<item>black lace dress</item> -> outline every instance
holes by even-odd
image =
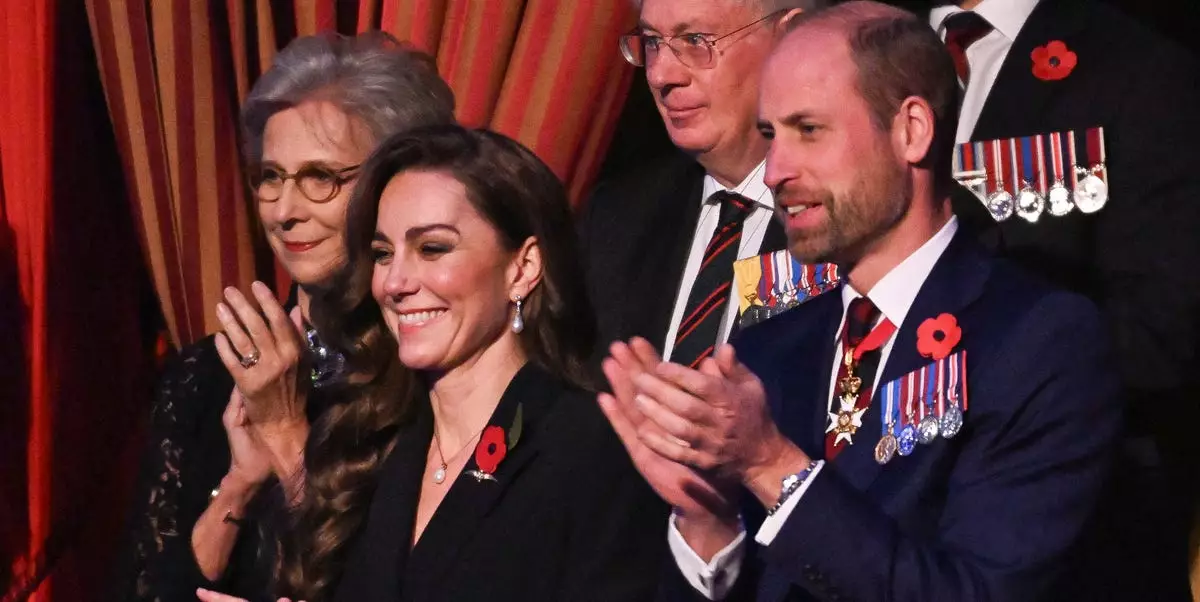
[[[269,594],[274,561],[274,532],[279,521],[283,495],[274,479],[266,484],[247,508],[246,523],[239,528],[238,538],[223,576],[213,582],[202,575],[191,548],[191,532],[208,505],[211,494],[229,469],[231,457],[221,417],[235,385],[217,352],[213,335],[181,350],[165,367],[155,393],[148,445],[142,460],[131,517],[116,559],[118,574],[114,599],[142,602],[196,601],[195,589],[202,587],[253,600],[275,600]],[[315,420],[325,406],[319,389],[340,379],[345,357],[323,345],[312,329],[305,334],[313,387],[307,405],[309,420]],[[294,288],[284,308],[292,308],[297,301]]]
[[[149,440],[140,469],[129,526],[117,559],[119,567],[116,600],[168,602],[196,599],[195,589],[203,587],[254,600],[266,598],[271,571],[270,551],[263,546],[265,523],[260,499],[251,505],[246,524],[239,529],[238,538],[224,575],[215,583],[202,576],[191,547],[192,527],[207,507],[211,491],[217,487],[230,466],[230,452],[221,417],[233,389],[233,380],[219,358],[211,336],[182,350],[166,367],[155,392]]]

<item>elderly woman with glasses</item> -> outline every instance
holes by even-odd
[[[127,548],[122,551],[118,598],[125,600],[194,600],[197,587],[216,588],[257,600],[269,591],[275,553],[271,512],[294,502],[309,424],[323,411],[320,395],[292,395],[300,402],[278,404],[280,390],[320,388],[337,381],[343,368],[343,355],[323,345],[307,323],[311,295],[345,264],[345,216],[347,202],[361,164],[379,141],[409,128],[453,122],[454,96],[427,56],[403,47],[384,33],[347,37],[328,35],[299,38],[278,54],[246,98],[241,115],[247,173],[259,218],[272,252],[296,285],[289,302],[292,323],[286,332],[272,336],[257,307],[282,309],[265,285],[256,281],[249,296],[230,287],[215,312],[225,332],[185,348],[165,371],[156,393],[150,445],[143,466]]]

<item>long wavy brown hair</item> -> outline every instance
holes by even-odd
[[[518,338],[529,361],[568,382],[590,389],[586,362],[595,338],[595,322],[581,277],[573,222],[565,190],[556,176],[532,152],[501,134],[449,125],[425,127],[384,140],[365,164],[347,209],[347,268],[311,303],[311,317],[320,334],[347,355],[350,378],[335,394],[332,407],[314,424],[305,452],[306,481],[303,500],[296,511],[291,533],[280,540],[279,595],[316,602],[330,599],[342,572],[349,544],[359,532],[378,480],[378,471],[394,444],[397,428],[425,392],[419,377],[399,364],[396,345],[369,290],[374,267],[369,246],[374,237],[380,197],[390,181],[405,170],[432,170],[447,173],[463,184],[472,205],[497,231],[504,249],[514,253],[527,238],[534,237],[542,253],[544,275],[525,301],[525,328]]]

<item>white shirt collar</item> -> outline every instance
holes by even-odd
[[[1010,41],[1015,40],[1020,30],[1036,6],[1039,0],[984,0],[972,10],[991,24],[993,28]],[[942,5],[931,10],[929,20],[930,24],[939,35],[943,34],[943,26],[945,21],[949,16],[965,11],[957,6],[951,5]]]
[[[867,296],[883,315],[898,327],[902,325],[917,295],[938,260],[947,248],[958,228],[957,216],[952,216],[942,228],[919,248],[884,276],[875,286]],[[851,301],[862,295],[848,283],[842,288],[843,317]]]
[[[774,207],[773,195],[764,182],[765,160],[755,167],[738,186],[731,188],[726,187],[717,181],[713,176],[706,174],[703,185],[702,203],[707,203],[713,194],[720,191],[731,191],[756,202],[760,206],[773,211]]]

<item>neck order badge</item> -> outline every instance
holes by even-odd
[[[860,362],[865,354],[877,351],[889,340],[896,330],[896,326],[886,317],[860,340],[853,340],[852,325],[852,317],[857,312],[853,303],[848,312],[846,331],[843,337],[842,366],[838,381],[838,411],[829,413],[830,423],[826,431],[826,457],[831,460],[840,450],[839,446],[844,440],[848,445],[853,445],[853,436],[862,425],[862,417],[870,403],[870,386],[864,388],[864,379],[857,373]],[[877,314],[878,310],[871,305],[871,310]]]

